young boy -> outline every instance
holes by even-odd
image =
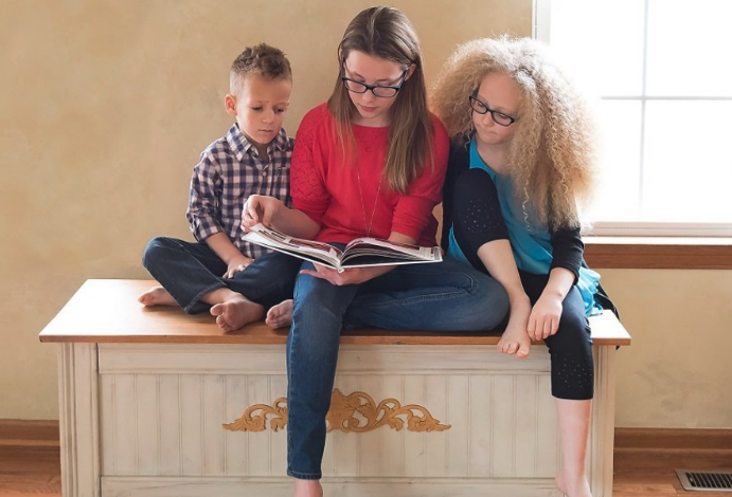
[[[289,138],[281,126],[289,104],[292,82],[290,63],[281,51],[264,43],[244,50],[233,63],[230,72],[230,92],[224,99],[226,111],[237,120],[225,136],[215,141],[204,150],[193,172],[187,217],[197,244],[165,237],[154,238],[148,243],[143,256],[143,264],[161,285],[145,292],[137,299],[145,306],[178,306],[191,315],[209,310],[224,331],[233,331],[262,318],[267,310],[283,300],[292,298],[292,291],[300,263],[297,259],[242,241],[241,215],[242,207],[248,196],[255,193],[275,196],[290,206],[290,163],[294,140]],[[267,323],[274,327],[284,324],[276,309],[267,316]]]

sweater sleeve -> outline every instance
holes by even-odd
[[[584,244],[582,241],[579,228],[563,228],[552,232],[551,237],[551,242],[553,250],[552,259],[550,270],[559,267],[569,270],[575,275],[575,284],[579,277],[579,271],[583,260]]]
[[[468,151],[465,146],[461,146],[456,144],[451,144],[446,175],[443,190],[443,211],[441,241],[441,247],[447,252],[449,244],[449,232],[454,222],[453,215],[455,196],[455,186],[458,178],[464,171],[468,169],[469,161]]]
[[[297,133],[291,163],[291,192],[293,208],[303,212],[314,221],[320,225],[324,214],[330,202],[330,196],[325,183],[325,163],[320,145],[318,141],[318,131],[324,124],[325,117],[322,106],[310,111],[303,119]]]
[[[392,231],[397,232],[415,239],[419,240],[432,218],[431,214],[433,209],[442,199],[442,190],[446,172],[449,149],[449,143],[448,136],[443,124],[437,118],[433,116],[433,163],[425,165],[420,176],[411,183],[408,194],[401,196],[397,202],[392,219]]]

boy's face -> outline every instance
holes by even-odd
[[[268,145],[279,134],[288,107],[292,85],[291,81],[282,78],[271,80],[258,75],[251,75],[245,78],[237,95],[228,94],[225,99],[226,111],[235,118],[241,131],[252,144],[260,147]]]

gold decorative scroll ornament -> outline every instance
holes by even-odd
[[[385,399],[377,405],[371,395],[358,391],[346,396],[337,389],[333,390],[330,409],[325,417],[328,424],[327,431],[339,430],[345,432],[361,433],[371,431],[384,426],[388,426],[399,432],[404,426],[404,421],[398,416],[406,416],[407,431],[420,432],[442,431],[447,430],[452,426],[443,424],[433,417],[426,408],[415,404],[402,406],[400,402],[392,398]],[[286,405],[287,399],[283,397],[275,400],[274,405],[258,404],[250,406],[238,420],[222,426],[228,431],[262,431],[266,430],[267,416],[274,416],[270,421],[271,430],[276,431],[286,426],[288,413]]]

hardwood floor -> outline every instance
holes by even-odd
[[[704,450],[694,449],[647,449],[619,448],[615,454],[615,474],[614,497],[668,497],[681,495],[707,497],[731,497],[732,493],[712,492],[687,492],[683,490],[674,472],[674,468],[709,470],[732,470],[732,448]],[[57,447],[25,447],[0,445],[0,497],[61,497],[59,450]]]
[[[731,497],[732,493],[728,492],[688,492],[682,488],[674,469],[691,469],[711,471],[718,470],[732,471],[732,450],[658,449],[620,449],[615,451],[615,460],[614,497],[667,497],[679,495],[713,497]]]
[[[32,495],[36,497],[60,497],[61,493],[59,448],[43,446],[38,447],[30,446],[0,446],[0,497],[15,497]]]

